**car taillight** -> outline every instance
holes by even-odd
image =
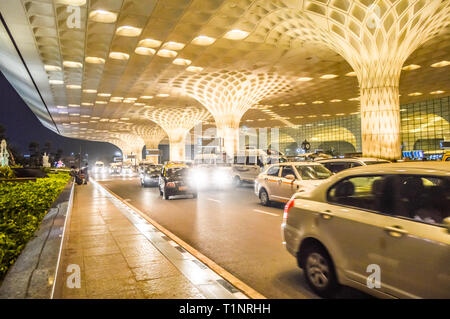
[[[294,200],[296,199],[292,198],[285,204],[283,216],[284,219],[286,219],[288,218],[289,209],[293,207],[294,205]]]
[[[175,183],[173,182],[169,182],[168,184],[167,182],[167,187],[175,187]]]

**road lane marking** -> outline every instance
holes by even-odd
[[[274,216],[281,216],[278,214],[272,213],[257,209],[254,209],[255,212],[261,213]]]
[[[210,198],[208,198],[208,200],[213,201],[219,203],[221,203],[221,201],[216,199]]]

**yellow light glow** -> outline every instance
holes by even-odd
[[[320,104],[324,103],[324,101],[318,100],[316,101],[311,102],[314,104]]]
[[[142,96],[139,98],[144,99],[153,99],[153,96]]]
[[[190,66],[186,68],[186,71],[191,72],[197,73],[203,71],[203,67],[194,66]]]
[[[141,55],[154,55],[156,51],[155,49],[144,47],[138,47],[135,49],[135,53]]]
[[[60,105],[56,106],[58,109],[64,109],[68,108],[65,106]]]
[[[55,85],[59,85],[64,83],[64,81],[60,80],[49,80],[49,84]]]
[[[433,91],[429,93],[433,95],[438,94],[442,94],[446,92],[442,90],[436,90],[438,91]]]
[[[345,113],[337,113],[336,116],[341,116],[345,115]]]
[[[114,23],[117,19],[117,13],[112,12],[104,10],[94,10],[89,13],[89,19],[96,22],[105,23]]]
[[[308,77],[301,77],[297,79],[297,81],[301,81],[303,82],[310,81],[314,78]]]
[[[86,93],[97,93],[97,90],[93,89],[84,89],[83,92]]]
[[[304,102],[298,102],[296,103],[294,104],[299,106],[302,105],[306,105],[306,103]]]
[[[121,52],[110,52],[109,57],[113,59],[122,60],[128,60],[129,58],[129,54]]]
[[[414,92],[407,95],[410,96],[419,96],[423,94],[424,93],[418,92]]]
[[[98,57],[86,57],[85,59],[86,63],[97,64],[103,64],[105,63],[105,59]]]
[[[57,113],[62,114],[68,114],[68,112],[66,111],[60,111]]]
[[[352,71],[347,73],[346,72],[345,76],[352,77],[353,77],[357,76],[356,72]]]
[[[103,97],[109,97],[112,95],[109,93],[99,93],[98,96]]]
[[[184,45],[186,44],[177,42],[171,41],[167,42],[162,45],[162,48],[170,50],[173,50],[177,51],[182,49],[186,46]]]
[[[117,28],[116,33],[117,35],[129,37],[136,37],[140,35],[142,31],[142,29],[140,28],[128,25],[124,25]]]
[[[413,64],[409,64],[411,65],[404,66],[402,69],[402,70],[407,71],[415,70],[421,68],[421,66],[419,65]]]
[[[333,99],[329,101],[333,103],[340,102],[343,100],[339,99]]]
[[[117,100],[122,100],[125,98],[121,97],[116,97],[118,96],[114,97],[111,97],[111,100],[114,100],[112,99]]]
[[[69,107],[80,107],[80,105],[78,104],[68,104]]]
[[[161,93],[156,95],[158,97],[168,97],[169,95],[170,94]]]
[[[244,31],[239,29],[235,29],[228,31],[223,37],[230,40],[241,40],[245,38],[249,35],[249,32]]]
[[[350,101],[358,101],[361,99],[359,97],[356,97],[348,99]]]
[[[186,66],[190,65],[191,64],[191,60],[188,59],[178,58],[174,60],[173,59],[172,63],[177,65]]]
[[[105,101],[95,101],[96,104],[107,104],[107,102]]]
[[[332,74],[327,74],[323,75],[319,78],[324,79],[332,79],[338,77],[338,75]]]
[[[437,68],[444,67],[450,65],[450,61],[443,60],[443,61],[438,62],[431,65],[431,67]]]
[[[192,44],[203,46],[207,46],[213,44],[216,40],[215,38],[203,35],[199,35],[201,36],[198,36],[192,40]]]
[[[71,68],[80,68],[84,65],[82,63],[73,61],[64,61],[63,64],[64,67]]]
[[[150,48],[156,48],[160,46],[161,45],[161,41],[149,38],[147,38],[140,41],[139,40],[138,46]]]
[[[158,56],[169,58],[173,58],[177,56],[178,53],[176,51],[165,49],[160,49],[157,53]]]
[[[83,102],[82,105],[85,106],[93,106],[93,103],[87,102]]]
[[[44,65],[44,68],[45,70],[50,72],[55,71],[61,71],[61,67],[53,65]]]
[[[66,85],[66,88],[71,89],[81,89],[81,86],[80,85],[70,84],[71,85]]]

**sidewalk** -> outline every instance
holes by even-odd
[[[63,248],[61,255],[59,275],[56,280],[56,292],[54,298],[145,298],[161,299],[180,298],[241,298],[245,296],[227,283],[203,264],[197,260],[143,219],[135,214],[122,203],[108,193],[99,185],[95,183],[76,186],[72,214],[67,222]],[[73,279],[73,265],[79,265],[81,288],[68,288],[67,279]],[[72,265],[72,272],[68,272],[68,265]]]

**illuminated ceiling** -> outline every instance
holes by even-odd
[[[182,90],[173,81],[192,78],[206,79],[211,83],[210,75],[244,70],[250,74],[274,74],[289,80],[289,89],[280,90],[276,95],[270,87],[243,116],[240,123],[250,127],[283,127],[310,122],[313,114],[315,120],[359,112],[359,93],[358,82],[350,65],[339,55],[326,46],[315,41],[323,35],[310,29],[309,22],[299,19],[296,8],[320,11],[326,6],[334,10],[329,14],[339,22],[344,12],[351,11],[352,16],[358,17],[358,10],[366,10],[370,1],[325,0],[319,1],[281,0],[93,0],[16,0],[0,2],[1,13],[61,134],[66,136],[94,140],[127,140],[132,136],[151,134],[141,127],[155,128],[157,124],[151,121],[176,109],[179,114],[184,109],[202,114],[209,108],[202,105],[202,99],[196,100],[188,89]],[[450,29],[448,25],[442,32],[413,52],[406,60],[400,79],[400,103],[408,103],[448,95],[450,88],[449,65],[440,61],[450,61]],[[19,82],[24,82],[24,68],[14,55],[6,33],[2,30],[0,43],[2,52],[12,59],[3,59],[2,71],[45,125],[52,129],[50,118],[37,95],[29,90],[34,87],[30,81],[25,88]],[[70,28],[71,12],[66,11],[69,4],[80,5],[80,27]],[[395,5],[400,13],[408,3],[427,3],[422,1],[374,1],[381,5]],[[206,125],[214,124],[213,117],[203,116]],[[206,96],[208,92],[204,91],[199,95]]]

